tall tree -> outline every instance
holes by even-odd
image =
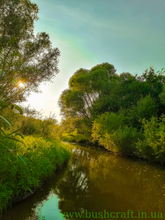
[[[34,33],[34,21],[38,19],[37,15],[38,11],[38,6],[29,0],[0,0],[0,99],[10,102],[17,102],[21,101],[26,100],[26,96],[32,91],[38,92],[38,87],[41,82],[46,81],[50,81],[58,72],[58,60],[60,53],[58,48],[53,48],[49,38],[49,35],[43,32],[36,35]],[[18,86],[22,84],[22,87]]]
[[[80,69],[76,72],[72,76],[69,81],[69,89],[64,90],[59,100],[59,104],[61,109],[61,112],[64,117],[78,117],[82,118],[83,117],[89,120],[95,115],[105,111],[104,107],[106,98],[110,95],[112,85],[117,77],[116,71],[113,65],[107,63],[103,63],[94,67],[90,70]],[[99,103],[98,100],[102,100]],[[100,111],[99,113],[98,108]]]

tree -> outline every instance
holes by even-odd
[[[157,117],[158,107],[154,98],[153,98],[149,95],[148,95],[144,97],[141,97],[141,99],[137,101],[137,104],[127,111],[129,111],[129,117],[127,117],[128,122],[134,127],[138,128],[140,129],[142,125],[141,120],[144,119],[148,120],[153,117]]]
[[[140,81],[143,82],[143,86],[146,90],[146,95],[150,94],[152,98],[154,98],[156,102],[158,109],[158,117],[160,117],[165,111],[165,106],[164,106],[162,101],[164,89],[163,88],[164,83],[165,79],[164,73],[165,73],[164,69],[163,68],[159,71],[155,72],[157,71],[152,67],[151,67],[145,71],[142,75],[142,76],[136,78]]]
[[[38,19],[37,15],[38,11],[38,6],[29,0],[0,0],[0,80],[0,99],[9,102],[17,102],[26,100],[26,96],[32,91],[38,92],[38,87],[40,83],[46,81],[50,81],[58,72],[58,58],[60,54],[58,48],[53,48],[49,38],[49,35],[43,32],[36,35],[34,33],[34,21]],[[20,82],[22,82],[22,87],[18,87]]]
[[[59,105],[61,109],[61,114],[65,117],[75,117],[84,118],[89,121],[99,113],[104,113],[105,109],[103,107],[106,103],[102,101],[98,102],[98,100],[105,100],[110,94],[113,82],[117,76],[115,73],[116,71],[113,65],[107,63],[103,63],[92,68],[90,71],[85,69],[80,69],[73,74],[69,81],[69,89],[63,91],[62,95],[60,97],[59,101]]]

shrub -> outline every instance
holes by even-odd
[[[129,114],[128,121],[130,121],[129,123],[134,127],[141,128],[142,124],[141,125],[141,120],[145,119],[149,120],[152,117],[157,115],[158,107],[156,103],[155,99],[153,99],[150,95],[146,95],[148,96],[143,97],[137,102],[136,106],[132,107],[132,109],[128,110]]]
[[[96,141],[100,142],[99,140],[106,134],[110,134],[114,131],[118,129],[122,126],[123,126],[124,122],[124,116],[123,114],[109,113],[108,112],[100,116],[94,121],[92,129],[92,135],[91,135],[93,142],[97,142]]]
[[[105,148],[114,152],[120,152],[127,155],[131,155],[133,154],[137,155],[136,143],[139,139],[143,139],[143,136],[142,131],[139,131],[135,128],[124,126],[124,117],[122,113],[121,114],[111,113],[106,113],[98,118],[93,124],[92,133],[92,138],[95,143],[96,141],[101,145],[105,147]]]
[[[157,117],[152,117],[150,121],[144,119],[142,120],[144,132],[144,137],[146,138],[142,141],[138,141],[137,145],[137,149],[138,149],[140,154],[144,157],[150,160],[154,160],[162,164],[164,164],[165,162],[165,117],[163,114],[160,119],[156,118]]]
[[[137,149],[136,147],[136,143],[140,140],[144,139],[143,134],[141,130],[139,131],[135,128],[130,128],[132,127],[125,126],[123,129],[121,128],[120,127],[117,131],[113,132],[112,137],[113,140],[118,149],[118,151],[124,154],[129,155],[138,155]]]
[[[61,137],[59,138],[62,140],[68,142],[75,142],[79,143],[86,142],[88,140],[88,136],[85,134],[79,134],[76,128],[73,132],[67,133],[62,133]]]

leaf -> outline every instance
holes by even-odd
[[[11,136],[12,134],[12,137],[20,136],[23,140],[24,138],[24,136],[20,133],[15,133],[21,130],[21,128],[18,129],[8,134],[7,135],[7,136]],[[6,135],[4,132],[3,133]],[[1,129],[0,128],[0,130],[1,130]],[[14,134],[14,135],[13,136],[13,134]]]
[[[19,111],[20,114],[23,114],[23,112],[22,108],[17,105],[14,104],[14,108]]]
[[[8,134],[9,135],[11,135],[19,131],[21,128],[18,129]]]
[[[24,138],[24,137],[21,133],[17,133],[17,134],[14,135],[16,136],[20,136],[23,140]]]
[[[22,141],[20,141],[20,140],[13,137],[7,136],[3,137],[5,138],[14,140],[23,144],[26,144]]]
[[[16,79],[13,79],[12,82],[12,84],[15,84]]]
[[[3,135],[6,135],[4,131],[3,132],[2,128],[0,128],[1,133],[3,133]]]
[[[17,154],[20,159],[22,160],[25,165],[27,165],[23,158],[19,155]]]
[[[8,120],[7,120],[2,116],[0,114],[0,118],[2,118],[10,127],[11,125]]]

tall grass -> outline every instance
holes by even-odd
[[[55,140],[47,140],[40,137],[26,136],[24,140],[25,144],[17,143],[12,140],[6,140],[11,149],[16,151],[11,152],[4,151],[0,151],[0,208],[1,210],[5,208],[12,203],[13,198],[21,195],[27,191],[31,191],[34,188],[38,187],[40,183],[40,180],[42,180],[50,175],[60,166],[67,160],[68,160],[71,154],[67,146]],[[26,165],[18,158],[17,154],[23,157],[24,161],[25,161]],[[12,152],[18,152],[16,154]]]

